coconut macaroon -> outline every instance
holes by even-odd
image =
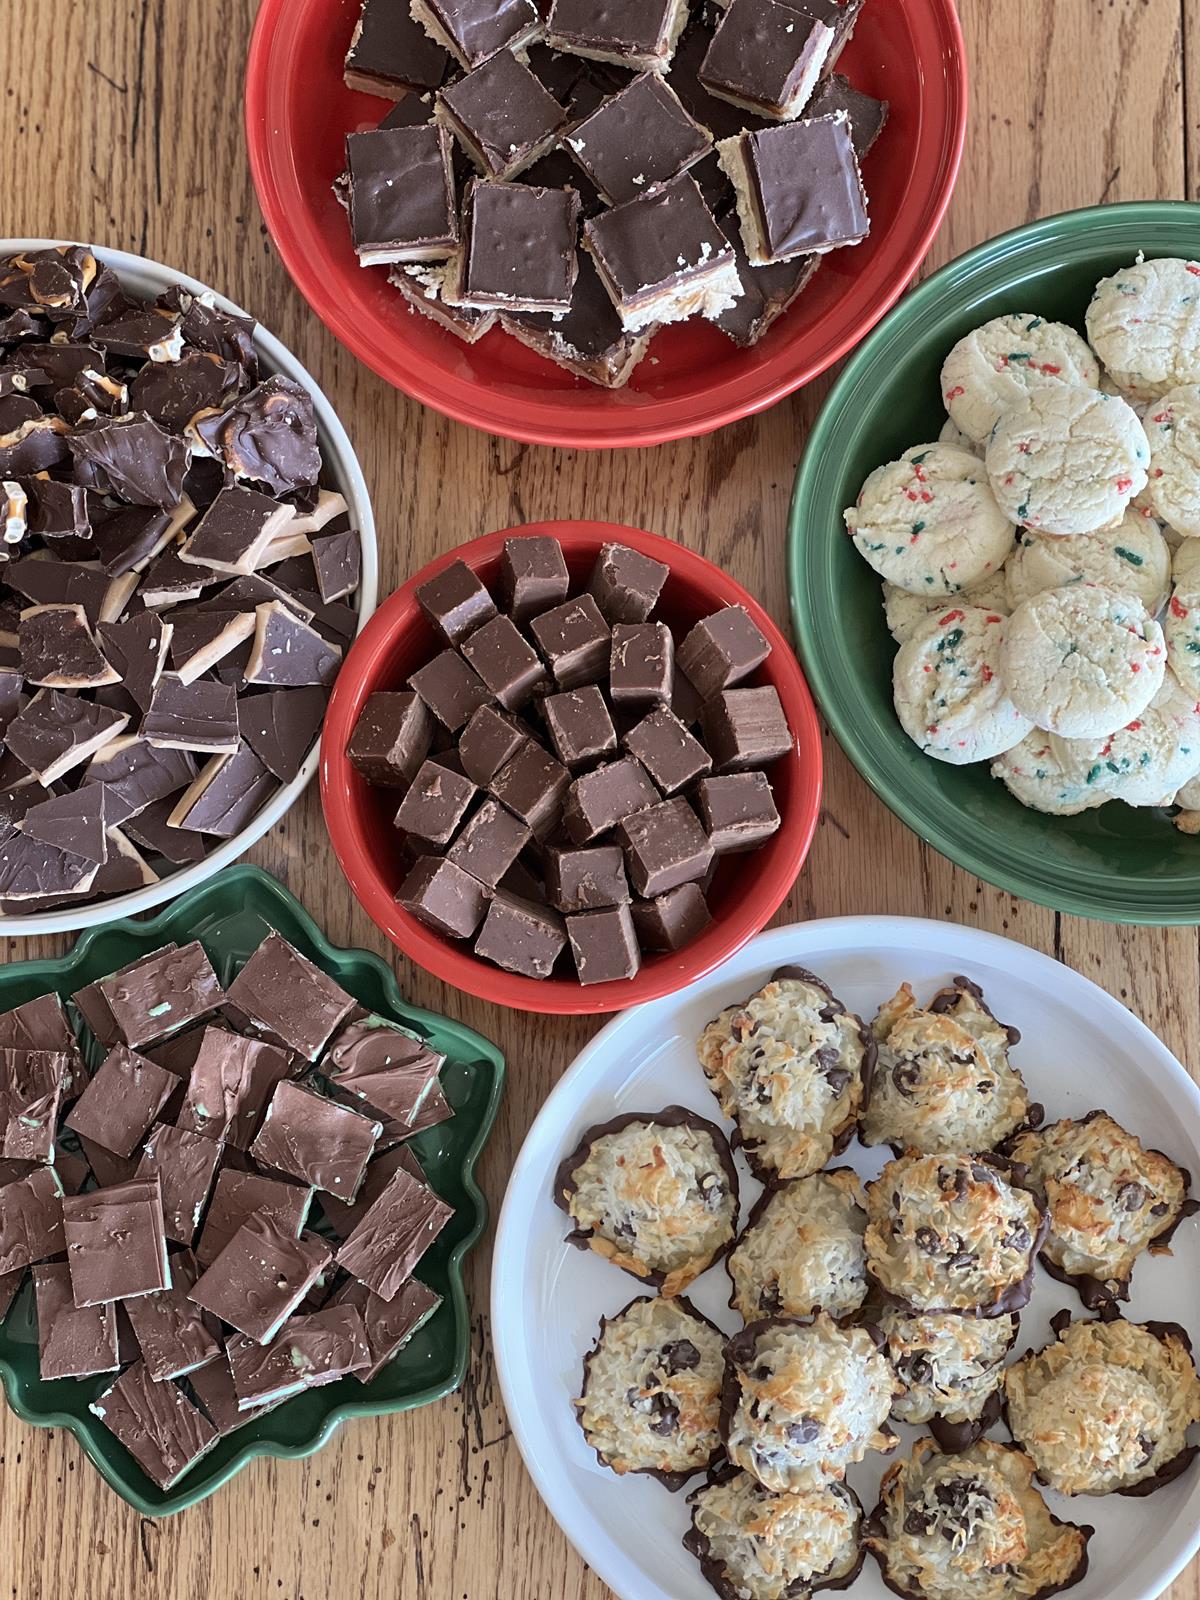
[[[1035,1258],[1049,1222],[1040,1200],[1013,1180],[1011,1164],[996,1156],[908,1154],[889,1163],[867,1189],[868,1228],[865,1237],[868,1275],[889,1302],[914,1311],[945,1311],[983,1317],[1006,1315],[1027,1304],[1031,1291]]]
[[[1105,1112],[1097,1110],[1078,1120],[1065,1120],[1017,1134],[1006,1147],[1013,1159],[1024,1165],[1047,1202],[1050,1226],[1040,1257],[1050,1274],[1075,1286],[1090,1310],[1127,1297],[1135,1261],[1144,1252],[1169,1253],[1169,1240],[1183,1218],[1196,1212],[1197,1202],[1189,1198],[1190,1174],[1159,1151],[1149,1149]]]
[[[875,1060],[875,1045],[860,1018],[849,1012],[820,979],[802,967],[781,968],[764,987],[740,1005],[728,1008],[704,1029],[697,1046],[700,1063],[725,1115],[738,1125],[734,1143],[743,1147],[752,1170],[763,1182],[806,1176],[819,1170],[850,1141]]]
[[[862,1305],[867,1289],[863,1237],[866,1227],[865,1196],[860,1179],[851,1169],[842,1168],[788,1181],[763,1193],[726,1262],[734,1286],[730,1303],[747,1322],[770,1315],[805,1317],[821,1309],[839,1318],[853,1314]]]
[[[864,1144],[890,1144],[898,1153],[906,1149],[926,1153],[990,1150],[1032,1117],[1040,1121],[1041,1107],[1031,1106],[1024,1080],[1009,1059],[1009,1048],[1019,1040],[1019,1032],[998,1022],[987,1007],[981,989],[965,977],[955,977],[953,985],[939,992],[927,1010],[917,1005],[912,988],[906,983],[880,1009],[872,1025],[879,1052],[860,1131]]]
[[[1031,1457],[1043,1482],[1065,1495],[1116,1493],[1144,1496],[1179,1477],[1195,1456],[1197,1447],[1186,1445],[1187,1429],[1200,1419],[1200,1387],[1187,1334],[1177,1324],[1116,1320],[1070,1323],[1069,1312],[1054,1319],[1055,1342],[1011,1366],[1005,1374],[1007,1417],[1012,1435]]]
[[[637,1298],[614,1317],[602,1319],[596,1345],[585,1358],[581,1398],[575,1402],[581,1428],[602,1464],[619,1474],[644,1473],[658,1477],[669,1489],[676,1490],[693,1474],[708,1467],[720,1447],[718,1428],[725,1336],[685,1298]]]
[[[1034,1463],[1013,1446],[980,1440],[960,1455],[944,1456],[932,1439],[918,1439],[909,1458],[890,1465],[881,1484],[880,1501],[867,1522],[866,1546],[879,1562],[886,1586],[916,1600],[1033,1600],[1070,1587],[1085,1575],[1092,1528],[1062,1523],[1052,1515],[1033,1482]]]
[[[847,1588],[860,1571],[864,1553],[861,1541],[862,1507],[852,1490],[840,1481],[793,1493],[773,1493],[747,1473],[727,1466],[688,1496],[693,1522],[682,1543],[699,1561],[704,1576],[722,1600],[801,1600],[820,1589]]]
[[[893,1403],[893,1416],[909,1424],[927,1425],[942,1450],[954,1454],[967,1448],[991,1428],[1001,1415],[1001,1389],[1005,1360],[1016,1339],[1019,1321],[1016,1315],[974,1319],[950,1313],[909,1313],[890,1307],[883,1310],[876,1325],[886,1341],[882,1347],[901,1387]]]
[[[813,1488],[830,1479],[842,1479],[848,1467],[873,1450],[887,1452],[895,1448],[896,1437],[886,1422],[894,1394],[894,1377],[868,1328],[842,1327],[823,1312],[810,1323],[771,1317],[751,1324],[727,1343],[720,1429],[730,1463],[750,1473],[769,1490],[790,1491]]]
[[[567,1239],[600,1255],[670,1296],[682,1292],[733,1241],[738,1213],[738,1181],[728,1143],[718,1126],[682,1107],[671,1106],[658,1113],[630,1113],[587,1130],[577,1148],[559,1166],[554,1189],[554,1200],[577,1224]]]

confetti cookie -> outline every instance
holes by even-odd
[[[927,754],[952,765],[995,758],[1021,741],[1032,730],[1032,721],[1018,712],[1008,693],[1000,665],[1006,617],[979,608],[955,606],[931,616],[898,651],[893,666],[893,694],[897,715],[907,735]]]
[[[1000,1419],[1004,1364],[1018,1334],[1019,1318],[1012,1314],[994,1318],[971,1318],[948,1313],[909,1313],[890,1307],[883,1310],[876,1324],[884,1339],[882,1350],[893,1369],[901,1391],[893,1401],[893,1417],[910,1424],[927,1426],[941,1448],[948,1453],[962,1452]]]
[[[860,1179],[851,1169],[842,1168],[792,1180],[764,1191],[726,1262],[733,1286],[730,1304],[748,1322],[767,1315],[806,1317],[821,1309],[838,1318],[852,1315],[861,1307],[867,1290],[863,1241],[866,1224],[865,1196]]]
[[[1089,341],[1117,384],[1128,396],[1144,401],[1156,400],[1178,385],[1200,383],[1200,263],[1174,258],[1139,260],[1098,284],[1085,317]]]
[[[947,443],[916,446],[900,459],[876,469],[866,480],[855,505],[844,512],[846,526],[859,552],[882,577],[912,594],[949,597],[983,580],[1002,566],[1016,537],[1012,522],[999,508],[978,457]]]
[[[948,417],[939,434],[939,442],[950,444],[966,450],[976,455],[982,460],[984,452],[983,444],[973,439],[958,426],[952,417]]]
[[[1133,497],[1146,486],[1149,446],[1139,417],[1127,403],[1097,390],[1050,382],[1030,390],[1023,402],[1007,411],[997,423],[987,447],[985,462],[989,482],[1002,513],[1014,522],[1049,535],[1067,536],[1091,532],[1120,521]]]
[[[1012,1365],[1005,1374],[1007,1418],[1013,1437],[1031,1455],[1041,1480],[1065,1495],[1117,1493],[1144,1496],[1176,1479],[1197,1455],[1196,1447],[1186,1445],[1187,1428],[1200,1420],[1200,1387],[1187,1334],[1174,1323],[1131,1323],[1123,1319],[1071,1323],[1069,1313],[1061,1313],[1051,1321],[1056,1341]]]
[[[882,584],[885,616],[889,630],[897,643],[902,644],[908,641],[929,616],[946,608],[946,598],[914,595],[886,581]],[[996,571],[980,583],[963,590],[956,598],[962,605],[977,607],[1007,616],[1012,608],[1009,601],[1005,567]]]
[[[1140,715],[1161,687],[1166,669],[1166,653],[1162,630],[1139,601],[1087,582],[1042,592],[1018,607],[1006,624],[999,659],[1000,675],[1018,712],[1039,728],[1073,739],[1108,734]]]
[[[1110,797],[1098,781],[1099,774],[1085,752],[1070,753],[1071,741],[1055,740],[1041,730],[1035,730],[1018,745],[998,758],[991,766],[991,775],[1003,782],[1013,796],[1025,807],[1047,815],[1070,816],[1104,805]]]
[[[1171,553],[1156,520],[1130,509],[1116,528],[1056,539],[1022,530],[1004,570],[1010,611],[1042,592],[1081,581],[1136,597],[1154,617],[1164,605],[1171,583]]]
[[[953,423],[973,441],[985,442],[1005,411],[1024,401],[1030,389],[1040,384],[1059,382],[1096,389],[1101,375],[1098,360],[1086,341],[1070,326],[1029,314],[1009,314],[992,320],[968,334],[954,346],[941,369],[942,396]]]
[[[1151,453],[1147,493],[1154,513],[1185,538],[1200,538],[1200,386],[1190,384],[1173,388],[1146,411],[1144,422]]]
[[[1107,798],[1120,800],[1132,806],[1156,807],[1168,804],[1179,788],[1200,770],[1200,707],[1194,697],[1182,689],[1173,673],[1168,670],[1162,686],[1149,705],[1122,728],[1103,738],[1064,740],[1051,735],[1052,746],[1068,766],[1085,765],[1087,782],[1102,788]]]

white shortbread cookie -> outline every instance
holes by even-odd
[[[897,714],[906,733],[926,754],[955,765],[994,758],[1020,742],[1032,729],[1031,721],[1017,712],[1004,686],[999,666],[1006,619],[996,612],[953,604],[948,610],[932,614],[895,656],[892,686]]]
[[[1048,815],[1071,816],[1103,805],[1110,798],[1098,781],[1087,782],[1090,768],[1078,762],[1065,766],[1047,733],[1036,730],[1017,746],[997,759],[991,766],[991,775],[1001,780],[1017,800],[1028,808]],[[1059,747],[1067,742],[1059,740]]]
[[[1182,785],[1200,772],[1200,708],[1194,695],[1187,692],[1169,671],[1153,701],[1125,726],[1102,739],[1064,739],[1051,735],[1051,746],[1064,767],[1086,766],[1093,782],[1102,786],[1107,796],[1137,807],[1167,805]]]
[[[979,457],[953,445],[937,443],[916,446],[897,461],[878,467],[866,480],[855,505],[843,512],[846,525],[860,553],[881,576],[910,593],[948,597],[988,577],[1003,565],[1016,535],[1012,523],[998,508]]]
[[[1091,532],[1121,520],[1130,501],[1146,485],[1149,448],[1144,429],[1132,408],[1124,401],[1090,389],[1049,382],[1030,390],[1024,402],[1007,411],[996,425],[985,454],[987,473],[998,504],[1010,519],[1044,534],[1065,536]]]
[[[1174,258],[1139,261],[1098,283],[1086,315],[1087,333],[1092,346],[1120,389],[1128,396],[1146,401],[1156,399],[1179,384],[1200,382],[1200,263]]]
[[[1157,615],[1166,600],[1171,584],[1171,555],[1157,522],[1130,510],[1117,528],[1063,538],[1051,538],[1023,530],[1004,569],[1010,610],[1043,591],[1083,581],[1136,596],[1151,615]]]
[[[1144,422],[1151,453],[1147,493],[1152,507],[1159,517],[1183,537],[1200,538],[1200,387],[1192,384],[1175,387],[1147,410]]]
[[[1200,698],[1200,588],[1177,585],[1172,592],[1162,623],[1168,654],[1168,666],[1188,693]]]
[[[1038,727],[1070,739],[1102,736],[1124,726],[1145,708],[1161,686],[1167,664],[1162,630],[1135,598],[1085,583],[1042,592],[1016,609],[1007,623],[999,663],[1001,676],[1018,711]]]
[[[984,453],[982,444],[974,440],[959,427],[952,418],[948,417],[939,434],[939,442],[952,444],[969,451],[982,459]]]
[[[1062,382],[1096,389],[1100,378],[1100,364],[1086,341],[1071,326],[1022,312],[995,318],[960,339],[950,352],[941,371],[942,397],[952,420],[972,440],[985,442],[1004,412],[1023,401],[1031,388],[1047,382]]]
[[[907,642],[932,613],[945,609],[947,598],[913,595],[885,581],[883,588],[884,607],[887,626],[898,644]],[[1007,617],[1011,609],[1006,578],[1007,567],[995,572],[983,581],[964,590],[955,598],[959,603],[999,612]]]

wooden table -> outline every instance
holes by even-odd
[[[793,468],[829,383],[709,438],[639,453],[573,454],[513,445],[454,425],[390,389],[335,344],[292,287],[267,239],[249,179],[241,120],[242,70],[256,0],[13,0],[4,7],[6,84],[0,103],[0,233],[86,239],[151,255],[225,289],[279,334],[315,374],[344,418],[373,493],[380,538],[383,595],[436,553],[488,529],[543,517],[596,514],[689,541],[731,572],[785,621],[784,532]],[[351,1600],[598,1599],[608,1591],[582,1564],[549,1518],[526,1476],[501,1406],[488,1340],[488,1249],[471,1261],[472,1363],[460,1395],[412,1415],[349,1425],[310,1463],[258,1462],[201,1507],[165,1522],[144,1520],[112,1495],[65,1433],[28,1428],[0,1405],[0,1600]],[[961,0],[972,82],[971,118],[961,182],[929,264],[934,267],[1002,229],[1063,209],[1103,201],[1197,195],[1200,157],[1200,0]],[[815,847],[779,920],[867,912],[921,914],[980,925],[1053,953],[1129,1003],[1186,1062],[1200,1060],[1196,932],[1106,928],[1021,904],[960,872],[909,834],[871,795],[828,736],[826,799]],[[400,962],[400,980],[412,1000],[458,1017],[494,1038],[509,1058],[509,1090],[481,1172],[495,1209],[514,1155],[545,1094],[593,1030],[593,1024],[493,1012]],[[306,901],[334,941],[392,953],[351,897],[330,850],[315,790],[250,854]],[[0,940],[0,960],[60,953],[63,944]],[[1172,1600],[1200,1600],[1200,1569],[1196,1565],[1169,1590]]]

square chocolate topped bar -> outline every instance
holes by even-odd
[[[718,145],[721,162],[734,184],[743,243],[750,263],[762,265],[860,243],[869,232],[867,203],[846,114],[839,113],[754,132],[745,132]]]
[[[515,52],[542,33],[542,19],[534,0],[411,0],[411,14],[430,38],[454,55],[465,71],[469,71],[505,48]]]
[[[465,201],[456,300],[477,309],[501,306],[518,311],[567,311],[576,275],[575,249],[580,200],[573,191],[546,189],[520,184],[509,185],[475,179],[469,187]]]
[[[458,226],[450,137],[447,130],[433,123],[420,126],[368,131],[346,136],[351,228],[355,249],[361,264],[436,260],[448,256],[458,242]]]
[[[566,313],[502,314],[504,329],[540,355],[571,372],[609,389],[622,387],[646,352],[654,329],[650,327],[637,334],[626,333],[619,316],[592,263],[591,257],[582,252],[578,258],[578,273],[570,307]]]
[[[845,77],[835,73],[825,80],[807,108],[809,118],[844,112],[850,120],[852,141],[860,163],[875,143],[887,122],[890,110],[889,101],[879,100],[855,87]]]
[[[633,80],[572,129],[563,141],[575,160],[610,204],[622,204],[656,183],[670,179],[702,158],[711,147],[711,134],[691,118],[660,73],[646,72]]]
[[[434,117],[450,129],[476,166],[487,177],[510,180],[548,150],[566,119],[566,111],[530,71],[508,50],[503,50],[439,93]]]
[[[699,70],[700,82],[709,92],[747,110],[781,121],[799,116],[810,99],[823,69],[849,35],[861,3],[841,4],[835,0],[732,0],[713,38]]]
[[[553,0],[546,22],[547,43],[559,50],[631,69],[665,72],[687,18],[687,0]]]
[[[394,99],[405,95],[407,90],[433,89],[440,85],[450,64],[446,51],[431,39],[419,23],[412,18],[404,0],[364,0],[361,15],[355,28],[345,60],[344,80],[349,88]]]

